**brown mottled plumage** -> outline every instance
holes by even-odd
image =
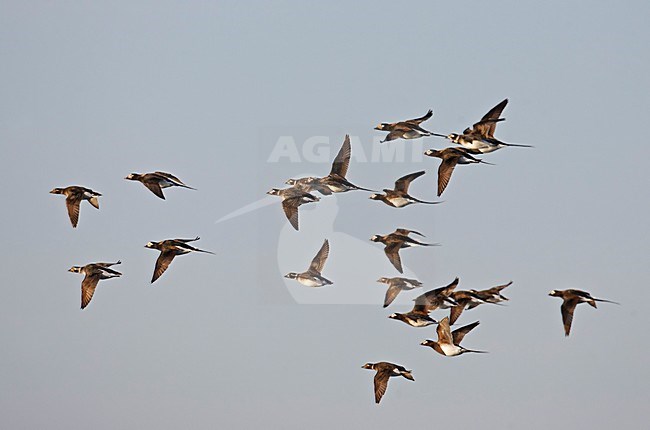
[[[305,191],[298,186],[293,186],[293,187],[282,189],[278,189],[274,188],[266,193],[269,195],[279,196],[282,200],[282,205],[285,215],[295,230],[299,230],[298,207],[306,203],[316,202],[321,199]]]
[[[160,254],[156,262],[154,271],[151,283],[155,282],[167,269],[176,255],[183,255],[192,252],[199,252],[213,254],[213,252],[203,250],[187,245],[191,242],[201,239],[198,236],[193,239],[170,239],[157,242],[149,242],[144,246],[147,248],[160,250]]]
[[[565,290],[553,290],[548,294],[551,296],[563,298],[563,302],[561,306],[561,311],[563,323],[565,331],[565,336],[569,336],[575,308],[579,303],[587,303],[594,308],[597,308],[596,302],[603,302],[617,304],[619,303],[607,300],[594,298],[591,294],[585,291],[574,289],[569,289]]]
[[[411,370],[407,370],[403,366],[387,362],[379,362],[375,363],[366,363],[361,367],[365,369],[375,370],[376,372],[374,379],[374,387],[375,401],[378,405],[387,389],[388,381],[390,377],[401,376],[412,381],[414,381]]]
[[[431,157],[436,157],[442,159],[442,162],[439,167],[438,172],[438,186],[437,195],[440,196],[448,185],[450,178],[457,164],[469,164],[478,163],[491,164],[475,158],[463,149],[450,147],[442,150],[428,149],[424,154]]]
[[[438,341],[428,340],[423,341],[421,345],[430,347],[442,355],[447,356],[457,356],[467,352],[480,353],[484,353],[487,351],[470,350],[460,346],[460,342],[463,340],[464,336],[480,324],[478,321],[455,330],[452,333],[449,323],[449,318],[445,317],[439,323],[437,329]]]
[[[423,286],[422,283],[414,279],[411,279],[399,277],[395,277],[391,278],[382,277],[377,280],[377,282],[386,284],[389,286],[386,293],[383,306],[384,308],[390,305],[401,291],[409,290]]]
[[[385,194],[373,194],[368,198],[375,200],[383,201],[387,205],[398,208],[404,207],[414,203],[433,204],[437,204],[441,202],[430,202],[417,199],[408,194],[408,188],[413,180],[425,174],[425,171],[420,171],[406,175],[398,179],[395,183],[394,189],[385,189],[383,190]]]
[[[401,273],[403,273],[401,259],[399,255],[399,250],[403,248],[418,246],[436,246],[440,244],[433,244],[423,243],[409,237],[408,234],[413,233],[422,236],[422,234],[415,231],[398,228],[396,231],[387,235],[375,235],[370,238],[371,241],[376,242],[380,242],[386,245],[384,249],[386,255],[395,268]]]
[[[70,186],[63,188],[54,188],[49,192],[53,194],[60,194],[66,196],[66,206],[73,229],[77,227],[79,215],[80,204],[82,200],[87,200],[91,205],[97,209],[99,209],[99,202],[97,197],[101,196],[101,194],[90,189],[80,186]]]
[[[128,180],[133,180],[141,182],[144,186],[161,199],[165,199],[162,189],[165,188],[176,186],[194,190],[196,189],[188,186],[175,176],[169,173],[158,171],[157,172],[142,174],[132,173],[124,178]]]
[[[111,266],[121,264],[119,260],[114,263],[91,263],[84,266],[73,266],[67,271],[75,273],[80,273],[85,275],[81,285],[81,309],[86,308],[90,302],[94,294],[97,285],[100,280],[113,278],[121,276],[122,274],[110,268]]]

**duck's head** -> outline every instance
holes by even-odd
[[[434,149],[428,149],[428,150],[424,152],[424,155],[431,157],[436,157],[440,156],[441,153],[442,152]]]
[[[385,123],[381,123],[374,128],[376,130],[386,130],[388,128],[389,124]]]
[[[297,273],[293,272],[289,272],[283,277],[291,279],[296,279],[298,275]]]
[[[401,315],[402,314],[395,313],[388,315],[388,318],[393,319],[399,319]]]
[[[137,173],[131,173],[124,178],[127,180],[139,180],[141,177],[141,175]]]
[[[370,241],[377,242],[382,242],[383,236],[379,235],[373,235],[370,239]]]
[[[433,346],[436,342],[432,340],[427,339],[427,340],[421,342],[420,345],[424,346],[433,347]]]
[[[560,296],[560,293],[556,290],[551,290],[548,295],[551,296]]]
[[[362,366],[363,369],[372,369],[370,370],[374,369],[374,363],[367,363]]]
[[[157,242],[150,242],[152,241],[148,242],[145,246],[145,248],[156,248],[158,244]]]
[[[270,190],[265,194],[272,195],[279,195],[280,190],[276,188],[274,188]]]
[[[387,283],[388,282],[388,278],[384,277],[382,277],[380,278],[375,282],[383,283]]]
[[[61,188],[54,188],[48,193],[55,194],[63,194],[64,192],[65,191]]]
[[[82,269],[82,267],[78,266],[73,266],[67,271],[75,273],[80,273]]]
[[[374,193],[369,196],[369,199],[376,200],[382,200],[383,196],[384,195]]]
[[[448,135],[447,134],[446,138],[451,141],[455,143],[459,143],[458,142],[460,135],[459,135],[455,133],[452,133]]]
[[[291,178],[287,180],[286,179],[285,184],[288,185],[293,186],[297,184],[299,180]]]

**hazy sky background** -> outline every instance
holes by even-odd
[[[309,5],[294,2],[89,2],[1,1],[0,6],[0,137],[4,209],[0,314],[0,427],[9,429],[276,428],[397,428],[416,425],[443,428],[639,428],[647,424],[650,372],[648,365],[649,231],[647,123],[650,104],[649,3],[589,1],[523,2],[364,2]],[[354,154],[369,153],[382,134],[371,129],[378,123],[416,117],[435,109],[425,128],[442,133],[462,131],[505,97],[510,100],[496,134],[501,140],[535,145],[534,149],[510,148],[483,157],[496,166],[458,166],[439,206],[394,209],[369,199],[366,192],[350,192],[301,208],[301,232],[291,230],[278,202],[221,223],[214,221],[265,196],[265,191],[303,173],[325,175],[347,132],[355,138]],[[458,323],[482,322],[464,341],[465,346],[491,352],[446,359],[418,343],[436,335],[433,327],[416,329],[386,318],[393,311],[405,311],[419,290],[406,294],[391,308],[381,309],[385,288],[374,280],[397,274],[370,236],[402,226],[417,229],[442,247],[405,250],[401,258],[428,290],[460,277],[460,288],[487,288],[513,279],[508,307],[484,306],[465,313]],[[434,200],[438,159],[410,159],[400,162],[351,162],[348,179],[362,186],[381,190],[409,172],[427,170],[412,186],[414,196]],[[153,287],[149,283],[157,253],[143,247],[149,240],[201,235],[197,246],[217,254],[180,256]],[[332,155],[324,162],[266,162],[281,136],[293,136],[300,152],[307,138],[325,135]],[[81,276],[66,271],[70,266],[119,259],[124,277],[101,282],[87,310],[79,311]],[[549,289],[581,288],[623,305],[578,306],[570,339],[564,338],[558,300],[547,296]],[[416,382],[393,378],[380,407],[373,404],[372,373],[360,368],[366,361],[393,361],[413,370]],[[281,277],[288,271],[304,271],[326,237],[332,250],[323,274],[335,283],[326,289],[306,289]],[[99,212],[83,202],[78,229],[70,228],[63,197],[47,194],[51,188],[80,184],[102,193]],[[199,191],[169,189],[163,202],[139,184],[122,179],[130,172],[171,171]],[[439,138],[390,144],[424,149],[445,147]]]

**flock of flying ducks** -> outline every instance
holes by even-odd
[[[199,249],[188,244],[199,240],[199,236],[193,239],[171,239],[148,242],[144,247],[159,250],[160,254],[156,261],[151,283],[155,282],[167,269],[176,256],[194,252],[214,254],[212,252]],[[81,285],[81,309],[86,308],[90,302],[100,280],[119,277],[123,274],[110,267],[121,264],[121,260],[114,263],[90,263],[83,266],[72,266],[68,272],[79,273],[84,275]],[[66,206],[73,229],[77,227],[81,202],[85,200],[98,210],[99,204],[98,198],[102,194],[81,186],[69,186],[64,188],[55,188],[49,193],[64,195],[66,199]],[[156,172],[143,174],[131,173],[124,179],[139,181],[154,194],[161,199],[165,199],[162,189],[173,187],[180,187],[195,190],[172,174],[156,171]]]
[[[444,356],[453,357],[468,353],[483,353],[487,352],[466,348],[460,345],[465,336],[479,325],[479,320],[451,331],[451,329],[463,312],[483,304],[498,304],[509,299],[501,294],[512,282],[482,290],[456,290],[460,280],[456,277],[450,284],[427,292],[415,298],[413,308],[407,313],[392,313],[389,317],[413,327],[425,327],[437,323],[437,340],[426,340],[420,343]],[[453,133],[446,135],[430,132],[420,126],[434,115],[430,109],[423,117],[392,123],[381,123],[374,129],[389,132],[382,143],[400,139],[414,139],[431,136],[442,137],[457,145],[439,150],[430,148],[423,154],[443,160],[438,168],[437,197],[441,196],[448,184],[455,167],[460,164],[490,164],[474,156],[481,154],[487,154],[505,147],[532,147],[528,145],[505,143],[494,137],[497,123],[505,120],[501,115],[509,100],[505,99],[494,107],[470,128],[466,128],[462,134]],[[380,201],[393,208],[402,208],[412,204],[422,204],[433,205],[441,202],[425,201],[409,195],[408,190],[412,181],[424,175],[425,171],[414,172],[397,179],[393,189],[384,189],[382,193],[355,185],[346,179],[351,155],[350,137],[346,135],[342,146],[334,160],[328,176],[289,179],[284,183],[290,187],[282,189],[274,188],[266,193],[280,197],[285,215],[295,230],[299,230],[298,209],[303,204],[318,202],[321,198],[311,193],[317,192],[323,196],[357,190],[372,192],[370,199]],[[383,244],[386,256],[397,271],[403,273],[399,251],[405,248],[435,246],[440,244],[421,242],[410,235],[425,236],[420,232],[398,227],[394,232],[384,235],[375,234],[369,240]],[[334,283],[321,274],[329,254],[330,246],[327,238],[305,272],[290,272],[284,277],[295,280],[306,287],[323,287]],[[389,379],[398,376],[414,381],[413,372],[400,365],[383,361],[363,364],[362,368],[375,371],[374,384],[375,403],[379,403],[386,391]],[[551,291],[548,295],[563,298],[561,313],[566,337],[569,335],[575,307],[581,303],[587,303],[595,308],[597,301],[615,303],[607,300],[593,298],[588,292],[572,289]],[[401,277],[380,277],[377,282],[388,285],[383,306],[388,307],[400,292],[423,287],[418,280]],[[438,321],[431,317],[431,311],[449,309],[449,315]]]
[[[425,327],[437,323],[437,340],[425,340],[420,345],[429,347],[443,356],[452,357],[468,353],[483,353],[487,351],[468,349],[460,345],[465,336],[480,324],[476,321],[452,331],[450,326],[455,324],[463,312],[483,304],[497,304],[509,300],[500,293],[513,282],[483,290],[456,290],[460,280],[456,277],[450,284],[427,292],[415,298],[413,308],[407,313],[392,313],[389,317],[413,327]],[[494,137],[496,123],[506,120],[500,116],[507,103],[507,98],[494,107],[476,123],[459,134],[444,135],[426,131],[420,124],[433,116],[432,111],[419,118],[393,123],[382,123],[374,129],[389,132],[382,143],[400,139],[413,139],[430,136],[442,137],[460,146],[450,147],[441,150],[429,149],[423,154],[442,159],[438,172],[437,197],[442,195],[457,164],[487,163],[473,156],[490,153],[505,147],[531,147],[527,145],[502,142]],[[298,209],[302,204],[318,202],[321,198],[311,193],[316,192],[324,196],[356,190],[373,192],[369,198],[395,208],[402,208],[412,204],[436,204],[441,202],[424,201],[409,195],[408,190],[412,181],[424,175],[424,171],[414,172],[397,179],[393,189],[384,189],[383,194],[355,185],[346,179],[351,153],[350,137],[346,135],[342,146],[334,160],[329,175],[322,177],[308,177],[286,180],[287,188],[270,190],[267,194],[280,197],[285,215],[295,230],[299,230]],[[420,242],[409,235],[425,236],[419,232],[398,227],[394,232],[384,235],[375,234],[370,240],[384,245],[384,252],[398,273],[404,273],[399,251],[405,248],[423,246],[435,246],[439,244]],[[81,310],[88,306],[100,280],[119,277],[123,274],[110,267],[121,264],[121,260],[114,263],[97,262],[69,268],[70,272],[84,274],[81,285]],[[195,239],[172,239],[148,242],[145,247],[159,251],[151,281],[155,282],[167,269],[175,257],[193,252],[212,253],[190,245]],[[327,238],[305,272],[290,272],[284,276],[308,287],[321,287],[334,284],[321,274],[330,251],[330,242]],[[617,303],[592,297],[588,292],[572,289],[551,291],[549,295],[563,299],[561,310],[565,336],[569,336],[575,308],[579,303],[587,303],[596,309],[596,302]],[[85,200],[98,210],[100,193],[81,186],[69,186],[65,188],[55,188],[49,193],[65,195],[68,214],[73,228],[77,227],[81,202]],[[375,370],[374,384],[375,402],[379,403],[387,388],[389,378],[399,376],[414,381],[411,371],[400,365],[387,362],[365,363],[362,368]],[[131,173],[125,179],[140,182],[160,199],[166,199],[162,190],[173,186],[195,190],[172,174],[158,171],[144,174]],[[380,277],[377,282],[388,285],[383,306],[388,307],[400,292],[423,287],[418,280],[401,277]],[[431,311],[449,309],[449,315],[438,321],[431,317]]]

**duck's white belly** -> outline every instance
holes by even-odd
[[[446,356],[454,356],[459,355],[461,350],[458,346],[449,344],[443,344],[439,346]]]
[[[396,207],[400,208],[410,204],[411,203],[413,203],[411,201],[405,198],[401,197],[397,198],[390,199],[390,202]]]
[[[302,278],[298,280],[301,284],[306,286],[309,287],[320,287],[322,284],[319,282],[313,279],[308,278],[306,279]]]
[[[414,326],[415,327],[425,327],[429,325],[434,324],[433,322],[423,319],[415,319],[409,318],[410,325]]]
[[[489,153],[495,151],[501,147],[486,141],[477,139],[473,139],[472,141],[465,141],[461,142],[462,146],[466,148],[474,150],[478,150],[482,153]]]

